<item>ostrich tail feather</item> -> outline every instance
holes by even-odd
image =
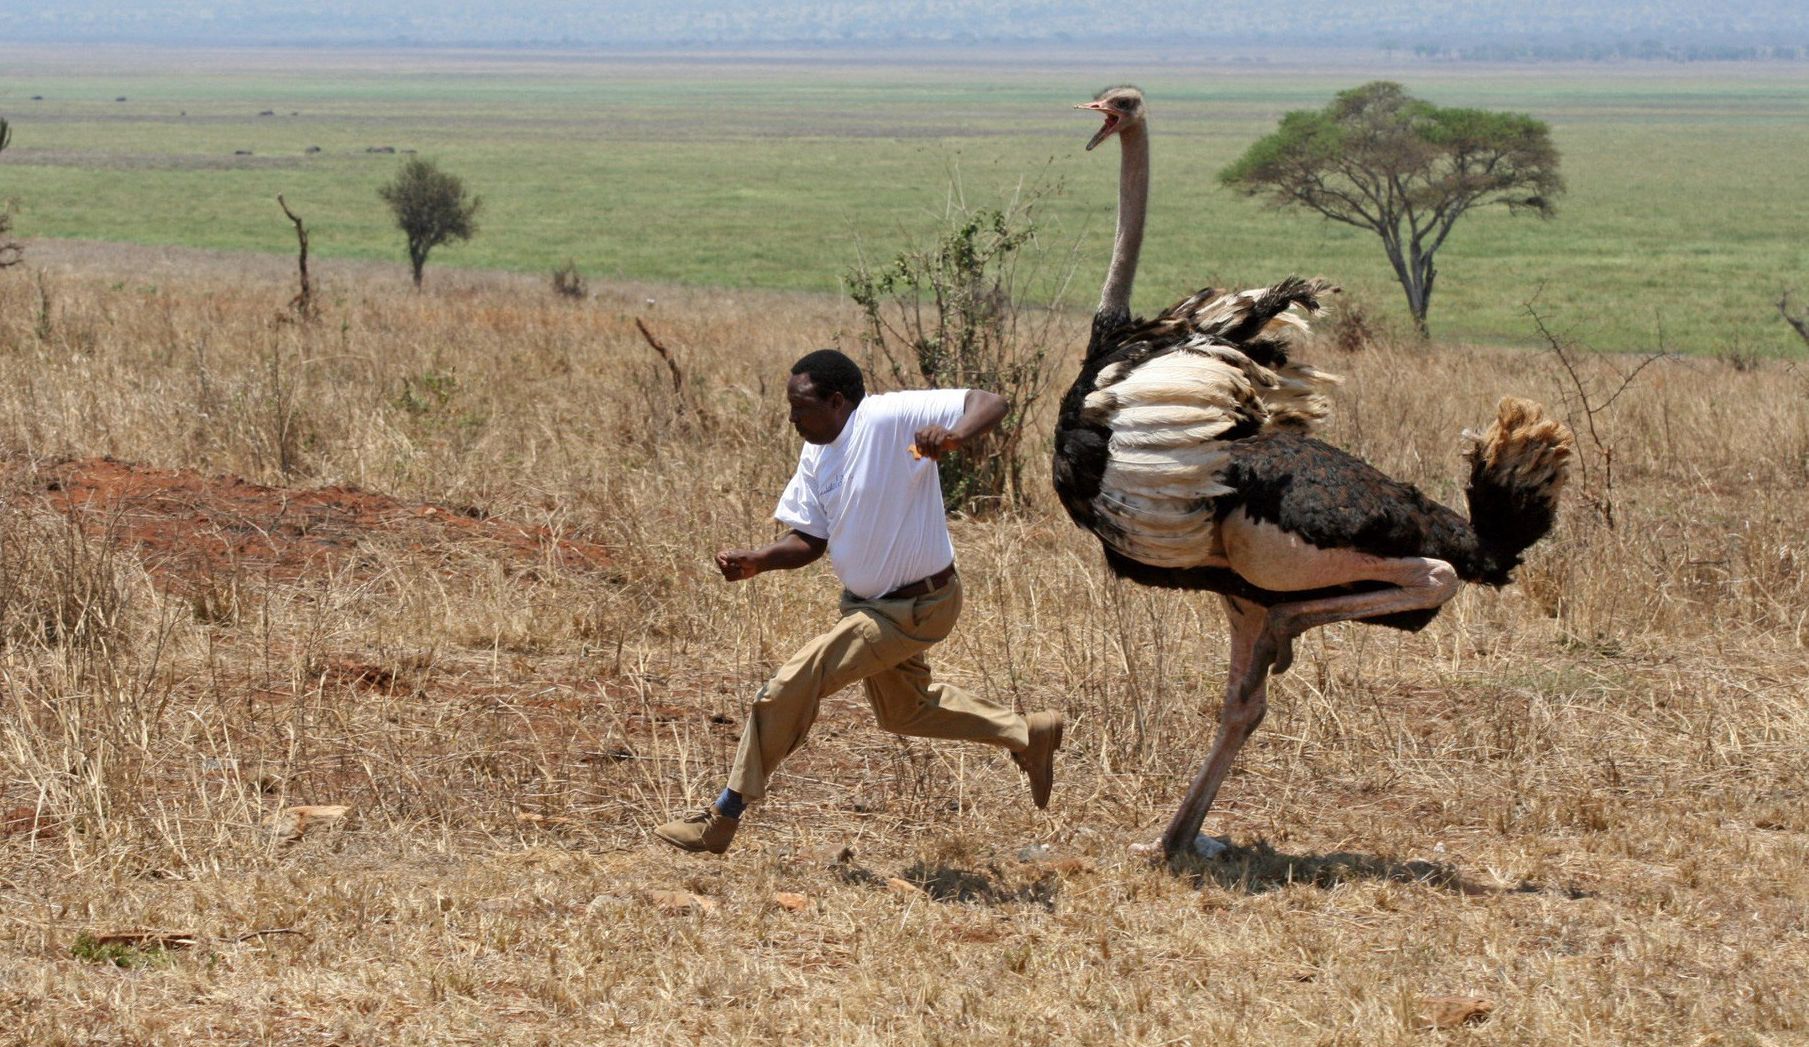
[[[1555,522],[1558,500],[1575,447],[1574,435],[1565,424],[1549,416],[1539,403],[1511,396],[1500,399],[1495,420],[1483,437],[1476,439],[1466,453],[1472,469],[1467,491],[1471,526],[1493,564],[1479,581],[1495,585],[1507,584],[1524,551],[1547,534]]]

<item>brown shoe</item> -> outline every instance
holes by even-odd
[[[704,810],[680,820],[663,824],[653,830],[655,836],[685,851],[721,854],[727,851],[738,828],[739,819],[724,816],[713,804]]]
[[[1054,755],[1062,742],[1064,719],[1060,712],[1047,711],[1029,714],[1028,718],[1028,746],[1022,753],[1013,753],[1012,758],[1028,777],[1033,802],[1038,809],[1046,808],[1052,788]]]

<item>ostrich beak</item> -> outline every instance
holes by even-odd
[[[1123,118],[1114,110],[1103,102],[1097,101],[1073,106],[1080,110],[1089,110],[1102,113],[1105,118],[1104,124],[1086,145],[1085,150],[1090,151],[1119,129]]]

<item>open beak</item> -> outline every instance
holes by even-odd
[[[1121,115],[1104,102],[1097,101],[1076,105],[1075,109],[1096,111],[1103,114],[1105,123],[1087,144],[1085,150],[1090,151],[1119,129],[1123,119]]]

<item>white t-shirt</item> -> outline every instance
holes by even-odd
[[[946,521],[936,461],[913,458],[909,450],[918,429],[935,423],[950,428],[962,417],[967,389],[942,389],[865,395],[834,442],[824,445],[805,443],[797,468],[773,514],[782,525],[826,540],[832,567],[845,587],[858,597],[872,598],[935,573],[953,562],[954,552]]]

